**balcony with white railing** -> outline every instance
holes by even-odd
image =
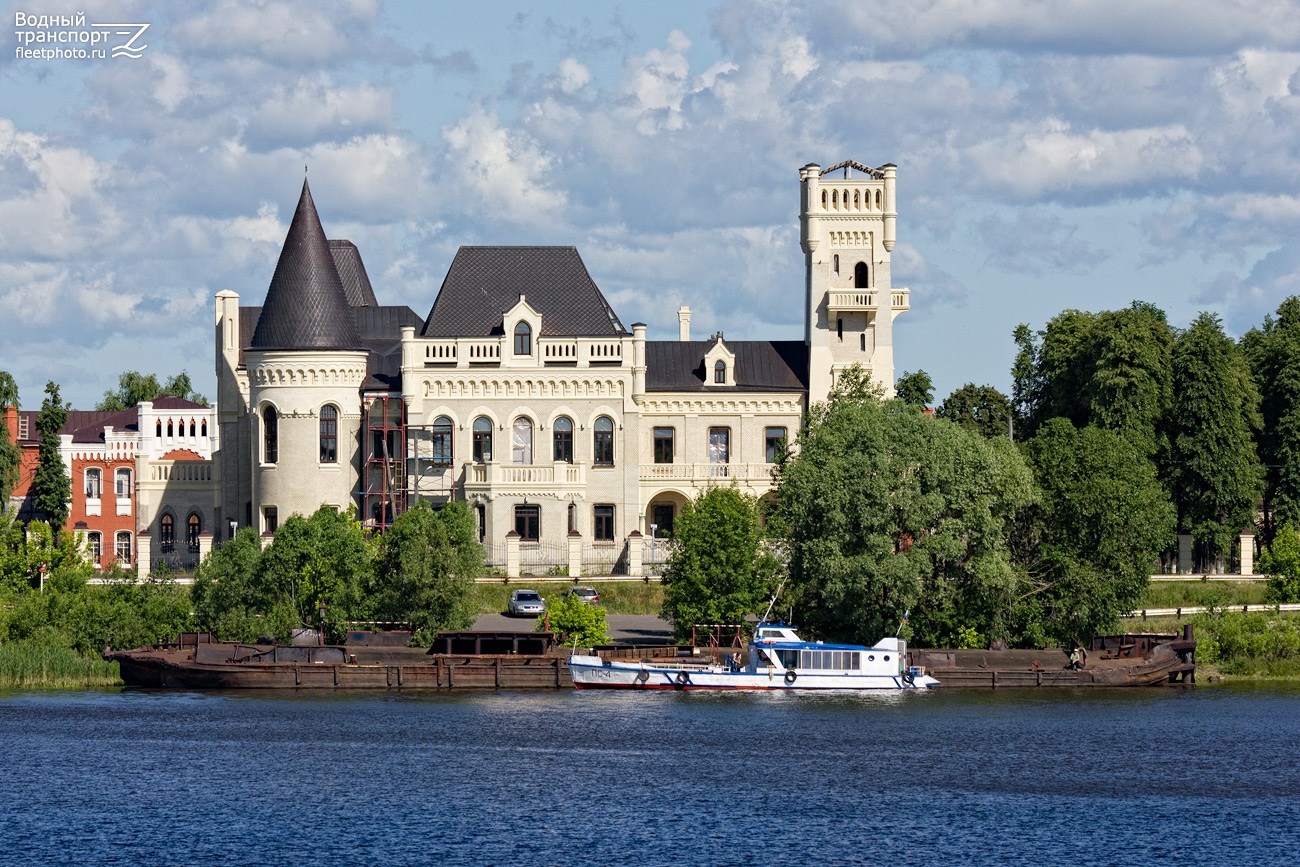
[[[547,464],[469,463],[465,464],[465,487],[467,493],[490,493],[511,492],[520,493],[553,491],[557,489],[582,488],[586,486],[586,465],[582,463],[573,464],[557,462]]]
[[[828,310],[838,312],[875,312],[884,300],[885,291],[873,289],[853,289],[851,290],[835,290],[828,292]],[[893,312],[900,312],[908,310],[910,306],[910,289],[903,288],[888,291],[888,301]]]
[[[769,482],[774,465],[765,463],[675,463],[673,464],[649,464],[640,466],[640,482],[664,482],[668,481],[689,482],[701,484],[732,479],[745,482]]]
[[[499,365],[505,360],[513,366],[528,366],[535,359],[543,364],[564,364],[582,366],[596,365],[601,366],[619,365],[623,363],[624,347],[622,338],[553,338],[540,336],[536,339],[534,354],[526,356],[511,356],[504,337],[488,338],[430,339],[417,341],[414,358],[427,367],[465,367],[488,364]]]

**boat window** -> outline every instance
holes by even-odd
[[[796,650],[779,650],[778,655],[783,666],[787,668],[797,668],[799,652]]]

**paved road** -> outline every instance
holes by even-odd
[[[623,615],[611,614],[605,619],[612,639],[615,643],[653,644],[669,643],[672,634],[671,625],[656,615]],[[514,618],[499,614],[481,614],[472,627],[475,631],[508,632],[529,632],[533,630],[535,622],[532,618]]]

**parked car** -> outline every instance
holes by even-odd
[[[564,595],[577,597],[582,601],[588,604],[597,605],[601,602],[599,594],[594,588],[585,586],[571,587]]]
[[[541,616],[545,611],[545,600],[534,590],[516,590],[511,593],[508,604],[507,613],[511,616]]]

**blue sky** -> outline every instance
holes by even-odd
[[[90,408],[128,368],[167,376],[184,369],[213,396],[212,295],[229,288],[250,305],[262,302],[306,166],[326,234],[358,243],[380,300],[426,313],[460,244],[574,244],[625,323],[647,321],[652,339],[675,338],[677,306],[689,304],[696,336],[723,329],[728,339],[801,337],[802,256],[798,247],[798,167],[808,162],[898,164],[899,218],[893,282],[911,288],[912,310],[896,321],[896,369],[930,371],[939,399],[968,381],[1008,390],[1014,326],[1040,327],[1062,308],[1109,309],[1140,299],[1160,305],[1177,327],[1212,309],[1237,336],[1299,290],[1300,6],[1285,2],[946,0],[923,2],[400,2],[86,2],[60,7],[42,0],[10,4],[5,17],[85,13],[87,23],[148,22],[141,58],[18,58],[12,25],[0,61],[0,367],[16,376],[25,408],[38,408],[44,381],[53,378],[76,408]]]

